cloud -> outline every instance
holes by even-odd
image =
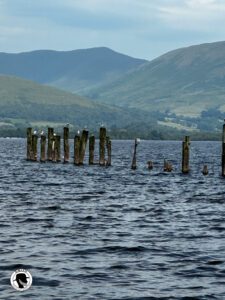
[[[151,58],[170,50],[187,45],[224,39],[225,33],[225,22],[224,18],[225,6],[224,0],[108,0],[40,0],[36,1],[26,0],[0,0],[0,51],[6,51],[13,52],[44,48],[65,50],[98,46],[107,46],[128,54],[139,57]]]

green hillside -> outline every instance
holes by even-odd
[[[53,86],[72,92],[79,92],[79,94],[85,94],[89,89],[112,81],[129,71],[146,62],[145,60],[137,59],[116,52],[108,48],[103,47],[94,48],[68,51],[62,51],[40,50],[15,54],[11,53],[0,53],[0,74],[15,76],[34,81],[39,83]]]
[[[146,64],[141,66],[134,71],[123,77],[113,83],[98,89],[93,89],[89,94],[89,96],[104,103],[113,104],[126,107],[142,109],[148,111],[157,111],[176,114],[188,117],[199,117],[203,111],[214,110],[225,112],[225,42],[218,42],[216,43],[198,45],[176,50],[168,53]]]

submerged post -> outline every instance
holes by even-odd
[[[171,163],[164,159],[164,172],[172,172],[173,168]]]
[[[202,174],[206,176],[207,174],[208,176],[209,171],[208,170],[208,166],[206,165],[204,165],[202,172]]]
[[[32,155],[31,160],[33,161],[37,161],[37,148],[38,136],[35,131],[33,135],[32,133]]]
[[[27,160],[31,160],[32,156],[32,128],[30,127],[28,128],[27,129]]]
[[[46,136],[43,134],[41,134],[41,142],[40,149],[41,147],[40,152],[40,162],[45,162],[46,160]]]
[[[107,166],[111,166],[111,143],[110,136],[109,138],[107,135],[106,140],[107,154],[108,156],[106,164]]]
[[[69,127],[64,127],[63,135],[64,143],[64,163],[68,163],[69,161]]]
[[[56,142],[55,146],[55,150],[56,162],[60,162],[61,160],[61,139],[60,135],[56,135],[55,138],[55,144]]]
[[[79,159],[79,164],[82,165],[83,165],[83,163],[85,155],[86,147],[88,139],[88,131],[84,129],[82,132],[82,133],[80,141]]]
[[[185,138],[182,144],[182,173],[184,174],[188,174],[189,172],[189,159],[190,153],[189,155],[190,149],[190,138],[189,136],[185,136]]]
[[[93,165],[94,163],[94,157],[95,141],[95,136],[93,135],[92,134],[89,138],[89,165]]]
[[[100,166],[104,166],[105,164],[105,151],[106,135],[106,128],[104,127],[100,127],[99,142],[99,164]]]
[[[80,159],[80,136],[78,133],[76,136],[75,134],[74,141],[74,163],[75,165],[79,165]]]
[[[133,157],[132,162],[131,169],[135,170],[137,168],[136,161],[136,152],[137,146],[140,140],[136,138],[135,140],[134,149]]]
[[[152,161],[148,161],[147,164],[149,170],[152,170],[153,168],[153,162]]]
[[[47,159],[48,161],[52,161],[52,147],[53,139],[54,129],[52,128],[48,128],[48,146],[47,155]]]
[[[222,176],[225,177],[225,123],[223,125],[222,143]],[[225,120],[223,121],[225,122]]]

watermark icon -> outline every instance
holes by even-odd
[[[32,276],[30,272],[24,269],[18,269],[11,275],[11,279],[10,280],[12,287],[18,291],[23,291],[27,290],[31,287],[32,283]]]

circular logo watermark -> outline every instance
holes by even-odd
[[[32,284],[32,276],[30,272],[24,269],[18,269],[11,275],[11,279],[10,280],[12,287],[18,291],[24,291],[30,288]]]

